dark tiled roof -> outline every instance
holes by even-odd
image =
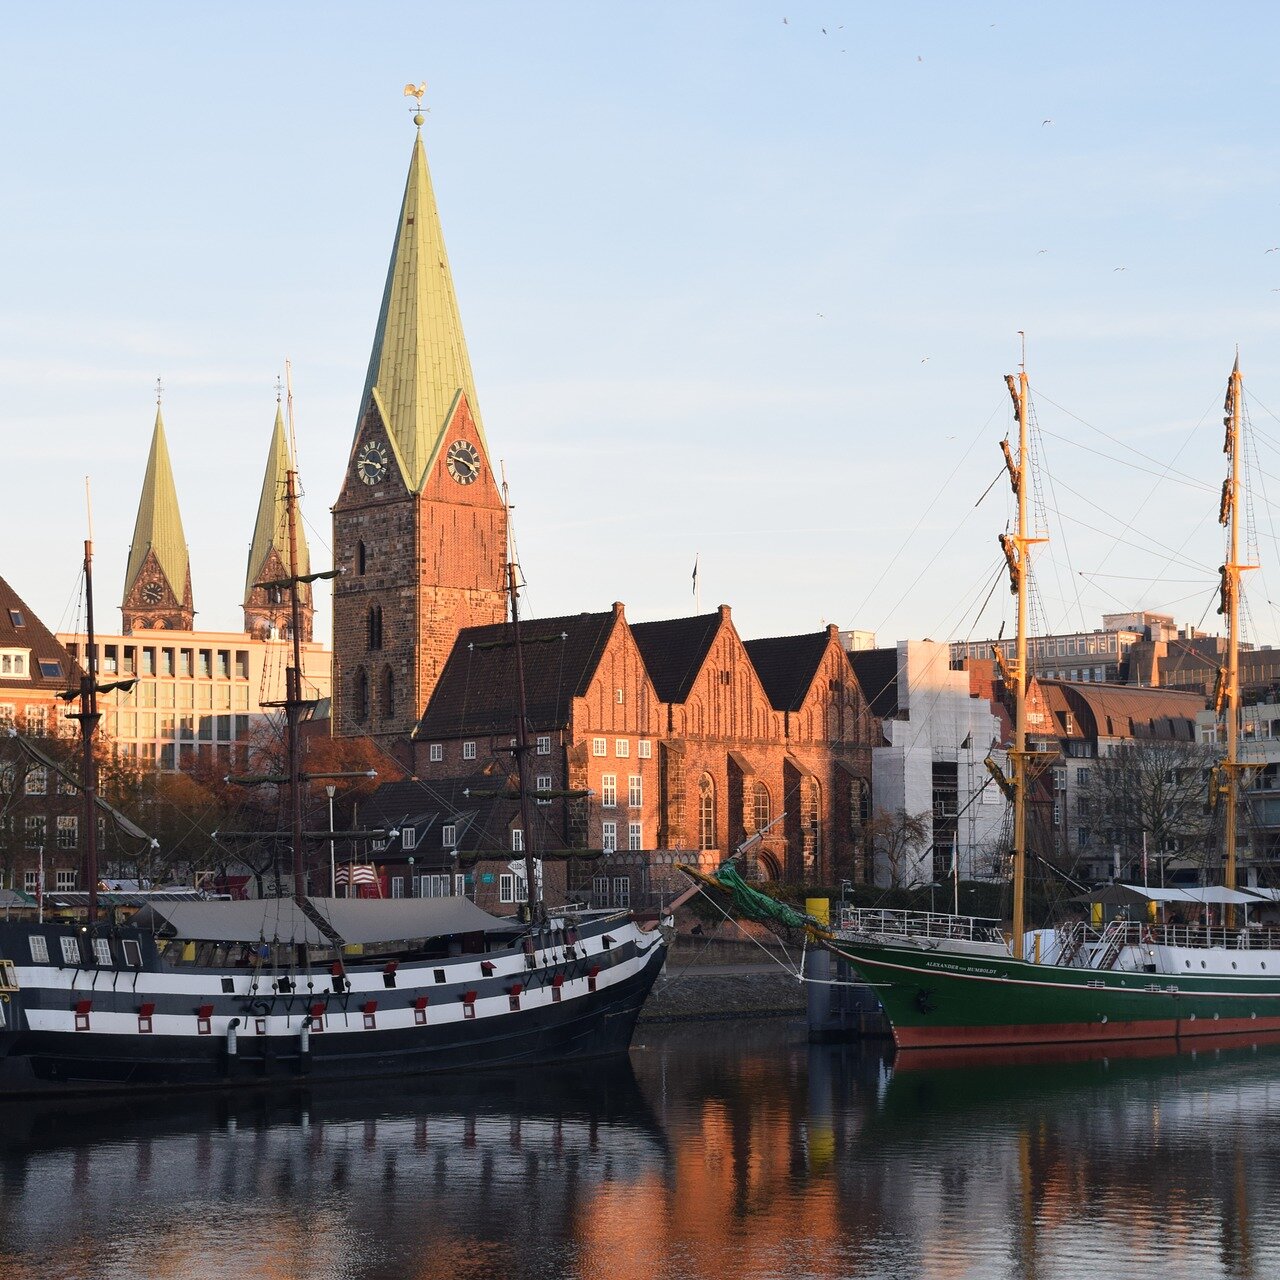
[[[722,613],[717,613],[631,625],[631,630],[659,699],[664,702],[682,703],[686,700],[722,622]]]
[[[1080,721],[1076,732],[1090,737],[1084,723],[1085,715],[1092,720],[1094,733],[1099,736],[1176,738],[1195,740],[1195,715],[1205,707],[1205,698],[1200,693],[1175,691],[1163,688],[1143,688],[1109,683],[1041,681],[1047,693],[1057,692]]]
[[[780,711],[799,711],[830,643],[830,632],[823,631],[815,634],[784,637],[762,638],[744,642],[744,646],[759,677],[773,708]]]
[[[74,687],[81,671],[65,648],[33,613],[7,582],[0,577],[0,648],[22,648],[30,650],[31,671],[28,679],[14,679],[0,674],[0,686],[15,690],[63,690]],[[45,674],[44,664],[58,664],[57,673]],[[21,621],[20,625],[14,618],[15,613]]]
[[[885,648],[854,651],[849,656],[860,686],[873,714],[882,719],[892,718],[898,711],[898,656],[896,648]]]
[[[415,735],[419,739],[456,737],[461,734],[510,733],[514,728],[517,700],[517,676],[510,623],[462,629]],[[522,621],[521,632],[528,723],[539,730],[567,725],[572,698],[585,694],[613,627],[622,615],[618,611]]]

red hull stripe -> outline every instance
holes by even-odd
[[[894,1041],[902,1049],[919,1048],[1046,1044],[1143,1040],[1152,1039],[1178,1040],[1215,1036],[1258,1034],[1280,1031],[1280,1017],[1252,1019],[1194,1019],[1093,1022],[1046,1023],[997,1026],[894,1026]]]

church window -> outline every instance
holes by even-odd
[[[699,782],[699,848],[706,850],[717,848],[716,831],[715,794],[714,783],[709,774],[703,774]]]
[[[364,669],[359,669],[355,676],[355,688],[354,711],[356,720],[360,722],[367,720],[369,715],[369,683],[367,674]]]
[[[612,821],[602,823],[602,850],[606,853],[617,852],[617,823]]]
[[[642,808],[642,775],[629,775],[628,784],[628,808]]]
[[[388,665],[382,672],[381,707],[383,717],[390,718],[395,715],[394,677],[391,669]]]
[[[615,774],[604,774],[601,778],[601,806],[607,808],[615,808],[617,803],[617,780]]]
[[[361,539],[357,545],[357,573],[362,576],[366,573],[367,558],[366,547]]]
[[[758,781],[754,784],[753,795],[753,813],[755,828],[757,832],[763,831],[769,824],[771,820],[771,798],[767,786],[762,782]]]
[[[642,826],[641,822],[631,822],[628,826],[628,846],[629,850],[634,852],[641,851],[643,847]]]
[[[369,607],[367,620],[368,646],[369,650],[381,650],[383,646],[383,619],[382,608],[379,604]]]

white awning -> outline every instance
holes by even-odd
[[[1249,893],[1218,886],[1203,886],[1164,888],[1126,884],[1122,887],[1150,901],[1182,903],[1201,905],[1257,905],[1258,899]]]

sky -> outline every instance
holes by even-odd
[[[9,10],[0,55],[0,426],[5,444],[0,571],[50,627],[76,625],[86,474],[92,478],[98,628],[114,629],[161,376],[166,427],[190,553],[198,627],[238,630],[247,553],[284,360],[291,359],[305,511],[314,564],[327,564],[330,514],[348,457],[413,137],[405,82],[427,81],[425,139],[489,444],[509,476],[528,610],[542,616],[625,605],[635,622],[729,605],[743,637],[810,632],[830,622],[896,639],[981,639],[1012,623],[997,537],[1012,513],[997,443],[1013,422],[1003,375],[1017,370],[1024,332],[1037,434],[1038,494],[1050,540],[1036,559],[1038,630],[1094,628],[1103,613],[1148,608],[1215,630],[1224,386],[1238,345],[1246,383],[1253,477],[1247,637],[1277,642],[1280,560],[1269,490],[1280,494],[1280,152],[1275,5],[942,3],[548,2],[25,6]],[[328,639],[329,609],[321,597],[316,635]]]

